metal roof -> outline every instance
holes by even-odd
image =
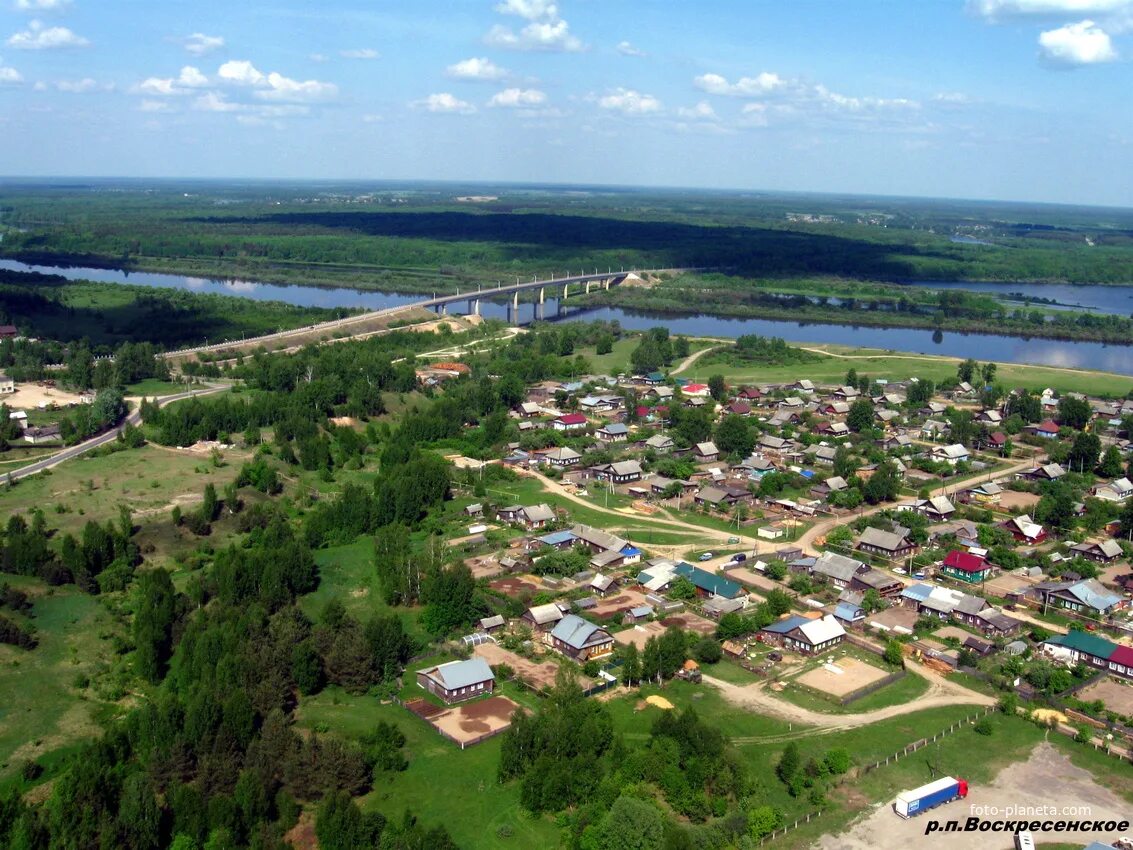
[[[478,657],[473,659],[452,661],[422,672],[429,678],[438,682],[447,690],[453,690],[492,680],[494,676],[488,663],[483,659]]]
[[[574,649],[583,649],[596,633],[603,631],[600,627],[574,614],[568,614],[561,619],[551,632],[552,637],[562,641]]]

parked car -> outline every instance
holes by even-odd
[[[747,555],[743,553],[738,553],[733,555],[731,559],[732,562],[737,563],[743,562],[747,560]]]
[[[699,561],[703,562],[706,561],[711,560],[714,556],[712,552],[705,552],[699,557]]]
[[[739,538],[734,536],[732,536],[728,538],[728,543],[730,544],[734,544],[739,543]]]

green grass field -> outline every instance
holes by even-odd
[[[831,697],[827,698],[793,683],[788,683],[782,692],[775,692],[776,696],[801,707],[819,712],[833,714],[862,713],[908,702],[922,695],[928,689],[929,683],[922,677],[913,673],[907,673],[905,677],[881,688],[876,691],[850,703],[843,705]]]
[[[871,377],[898,380],[914,377],[930,378],[936,381],[955,377],[958,359],[834,345],[799,343],[801,347],[818,349],[831,355],[821,362],[800,365],[759,367],[712,364],[710,368],[702,359],[695,364],[702,375],[720,373],[732,384],[749,384],[790,382],[804,376],[820,384],[837,384],[842,382],[847,371],[851,368]],[[1010,388],[1025,387],[1032,390],[1040,390],[1047,387],[1099,395],[1123,396],[1133,388],[1133,378],[1112,373],[1004,363],[999,363],[996,379]]]
[[[109,674],[114,657],[112,637],[122,629],[99,601],[72,586],[50,589],[37,580],[5,575],[2,580],[35,595],[34,618],[39,645],[31,651],[0,644],[0,780],[10,777],[26,761],[97,735],[95,717],[113,711],[113,705],[101,701],[95,693],[100,679]],[[92,687],[79,689],[78,676],[90,677]]]
[[[177,394],[186,390],[186,384],[167,381],[163,381],[155,378],[151,378],[137,382],[126,387],[126,395],[135,396],[156,397]]]
[[[519,808],[519,789],[515,783],[503,786],[495,781],[501,738],[497,736],[463,751],[410,712],[394,704],[383,705],[371,696],[352,697],[334,688],[302,701],[297,715],[299,727],[328,729],[347,738],[357,738],[383,720],[396,724],[408,738],[405,751],[410,764],[407,771],[383,778],[361,802],[362,807],[398,819],[409,809],[428,825],[443,823],[459,846],[471,850],[495,850],[499,848],[549,848],[559,846],[558,830],[550,819],[534,818]],[[501,837],[498,831],[503,826],[511,827],[511,837]]]

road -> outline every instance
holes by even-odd
[[[699,359],[710,352],[715,350],[720,346],[714,345],[695,352],[694,352],[680,362],[676,367],[671,370],[671,374],[677,374],[688,369]]]
[[[37,474],[95,449],[115,440],[128,423],[136,427],[142,422],[139,410],[135,409],[117,426],[111,429],[74,446],[66,448],[55,454],[13,471],[6,475],[10,480],[15,481]],[[204,389],[193,390],[155,399],[156,403],[160,406],[197,396],[206,395],[226,390],[228,386],[209,386]]]

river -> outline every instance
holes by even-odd
[[[707,315],[676,316],[610,307],[575,308],[568,303],[565,314],[560,315],[558,299],[548,299],[544,311],[545,318],[618,321],[626,329],[643,330],[662,324],[676,334],[727,337],[754,334],[779,337],[791,342],[817,342],[985,360],[1100,370],[1133,376],[1133,347],[1084,342],[933,331],[924,329],[857,327],[851,325],[815,324],[763,319],[730,318]],[[0,258],[0,269],[58,274],[70,279],[141,285],[242,297],[262,301],[273,300],[301,306],[381,309],[420,301],[423,295],[324,287],[273,284],[239,280],[219,280],[173,274],[92,268],[31,265]],[[1087,300],[1103,302],[1108,295],[1111,308],[1123,298],[1133,298],[1133,287],[976,284],[934,281],[923,285],[938,288],[994,289],[990,291],[1022,291],[1063,301],[1087,304]],[[483,302],[481,313],[486,317],[509,319],[507,304]],[[523,303],[520,307],[520,322],[529,322],[535,314],[535,304]]]

